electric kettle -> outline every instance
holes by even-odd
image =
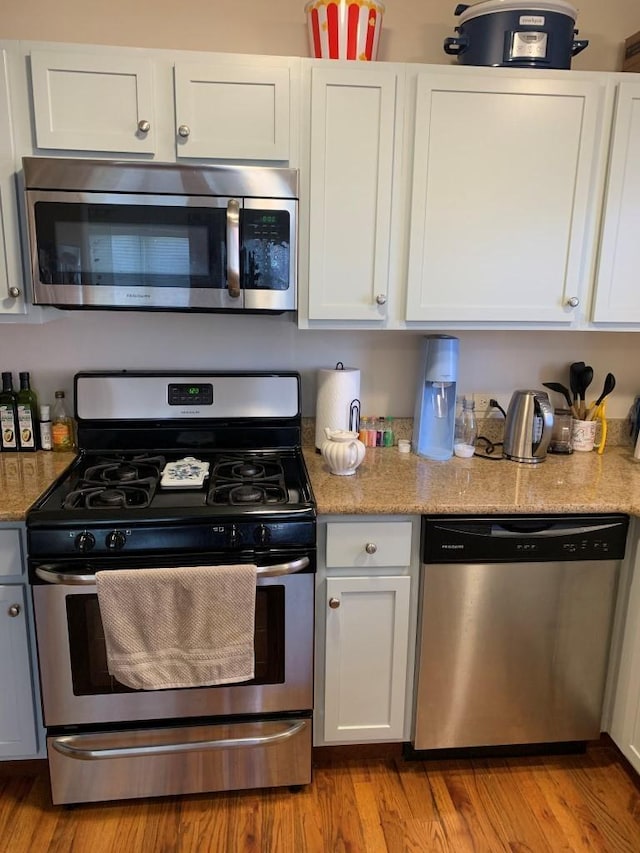
[[[545,460],[553,427],[553,409],[546,392],[534,390],[515,390],[512,395],[506,415],[503,449],[503,457],[519,462],[528,463],[537,463]]]

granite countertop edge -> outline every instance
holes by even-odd
[[[331,475],[323,457],[312,447],[304,447],[303,452],[319,515],[396,515],[449,514],[602,513],[619,512],[640,516],[640,462],[634,460],[631,446],[611,446],[601,456],[596,453],[574,453],[568,456],[550,455],[542,464],[530,465],[502,459],[455,458],[442,462],[427,460],[412,453],[402,455],[397,448],[368,448],[363,462],[352,477]],[[73,453],[55,454],[40,451],[32,454],[0,453],[0,522],[23,522],[29,509],[74,460]]]

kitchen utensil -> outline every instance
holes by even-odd
[[[577,407],[579,395],[579,377],[583,368],[585,367],[585,362],[583,361],[572,363],[569,368],[570,386],[569,385],[572,395],[572,401],[577,411]]]
[[[594,448],[597,425],[595,421],[579,420],[574,419],[572,423],[572,447],[574,451],[585,452],[591,452]]]
[[[595,401],[590,407],[590,411],[594,409],[594,413],[592,417],[588,422],[597,426],[597,422],[600,421],[600,430],[599,437],[597,441],[594,440],[594,447],[600,455],[604,452],[607,434],[606,405],[605,398],[597,406]]]
[[[543,386],[564,396],[568,407],[571,411],[574,417],[578,418],[578,413],[573,404],[571,394],[568,388],[562,384],[557,382],[543,382]]]
[[[503,450],[503,456],[516,462],[535,463],[544,461],[553,429],[553,410],[546,392],[534,390],[518,390],[513,393],[507,412],[505,423]]]
[[[578,378],[578,389],[580,401],[579,412],[581,420],[586,418],[586,406],[585,401],[586,391],[593,379],[593,369],[591,366],[585,365],[580,372]]]
[[[457,37],[444,39],[444,52],[457,58],[461,64],[475,65],[529,67],[569,69],[572,58],[588,46],[588,40],[578,40],[573,38],[579,32],[574,29],[577,11],[572,5],[564,0],[543,0],[537,3],[530,0],[485,0],[472,4],[458,4],[453,13],[460,18],[456,29]]]
[[[358,433],[353,431],[325,429],[327,440],[322,444],[321,452],[329,467],[332,474],[346,476],[354,474],[356,469],[364,459],[366,451],[365,446],[358,438]]]
[[[589,409],[587,417],[588,420],[596,419],[596,413],[597,409],[606,397],[614,390],[616,383],[615,377],[612,373],[608,373],[605,378],[602,391],[600,395]]]

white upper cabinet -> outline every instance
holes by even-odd
[[[36,146],[43,149],[154,154],[156,150],[156,130],[152,60],[136,54],[75,53],[52,50],[32,50],[31,55],[31,70]]]
[[[368,321],[380,326],[386,322],[388,310],[394,184],[400,164],[395,144],[401,128],[402,78],[393,67],[374,63],[314,63],[311,69],[310,92],[311,106],[308,142],[309,196],[308,233],[308,272],[309,276],[308,315],[309,320],[335,320]]]
[[[288,161],[290,157],[290,68],[286,59],[281,66],[250,63],[247,56],[247,65],[229,65],[178,63],[174,66],[177,146],[177,157],[187,157]]]
[[[7,55],[5,50],[0,50],[0,236],[0,314],[3,318],[26,314],[23,274],[20,257],[20,241],[18,228],[17,191],[15,180],[15,172],[11,116],[8,83]]]
[[[600,246],[600,251],[592,318],[595,323],[636,324],[640,323],[640,289],[638,285],[638,271],[640,267],[640,245],[638,226],[640,215],[640,85],[636,82],[621,82],[618,87],[617,101]]]
[[[454,325],[531,324],[568,328],[584,314],[585,284],[594,248],[592,211],[602,148],[602,136],[607,81],[564,76],[551,77],[543,72],[521,75],[500,69],[498,73],[479,70],[463,74],[418,72],[415,117],[406,320]]]
[[[288,162],[291,158],[291,79],[300,61],[294,58],[241,56],[186,52],[145,51],[98,47],[90,53],[74,50],[32,48],[30,55],[36,149],[149,155],[169,161],[179,157]]]

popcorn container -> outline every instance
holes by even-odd
[[[314,0],[305,5],[311,51],[315,58],[340,59],[368,61],[376,59],[385,5],[377,0]]]

